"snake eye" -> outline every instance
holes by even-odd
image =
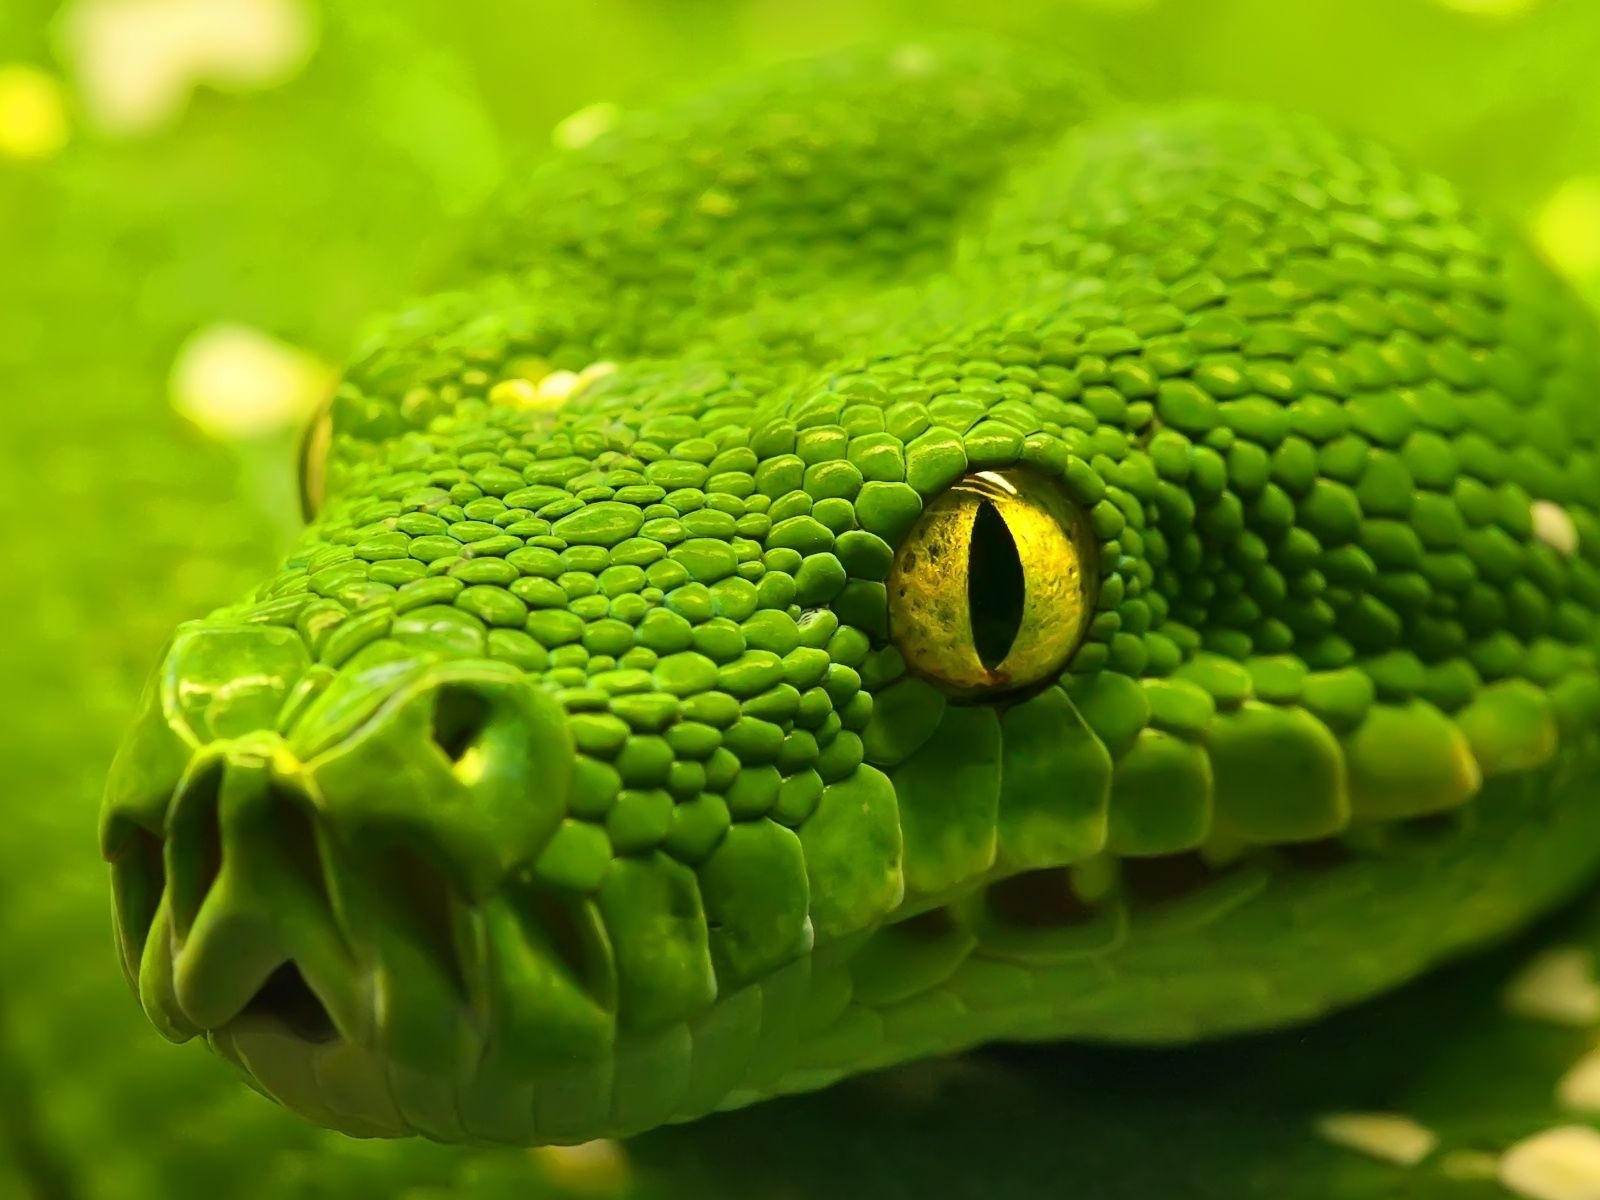
[[[983,471],[966,477],[929,504],[896,553],[888,581],[891,635],[909,667],[958,694],[969,695],[1023,687],[1059,672],[1078,645],[1093,609],[1094,541],[1085,518],[1054,483],[1023,471]]]
[[[303,520],[310,522],[317,515],[324,501],[326,484],[326,464],[332,437],[332,403],[321,406],[301,439],[298,483]]]

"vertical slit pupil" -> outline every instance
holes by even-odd
[[[968,596],[972,638],[979,660],[986,669],[992,670],[1005,660],[1020,630],[1026,595],[1025,573],[1015,541],[1005,520],[993,504],[985,502],[978,509],[969,541]]]

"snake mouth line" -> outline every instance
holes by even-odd
[[[1211,923],[1273,888],[1298,888],[1375,858],[1423,854],[1452,843],[1471,829],[1475,817],[1471,804],[1446,813],[1353,825],[1341,834],[1310,841],[1143,856],[1098,855],[1071,865],[1030,869],[997,878],[953,900],[918,911],[882,929],[862,946],[852,962],[856,998],[870,1005],[894,1004],[946,981],[971,956],[1031,967],[1051,967],[1113,953],[1133,933],[1182,933]]]
[[[536,944],[542,958],[601,1013],[615,1015],[618,998],[613,949],[588,903],[550,888],[508,883],[487,914],[466,907],[420,856],[396,847],[358,874],[332,869],[304,798],[280,784],[266,789],[273,816],[272,842],[289,868],[278,881],[301,926],[342,950],[335,962],[295,954],[276,934],[257,938],[265,948],[252,957],[252,988],[232,990],[231,1011],[183,1003],[202,989],[193,984],[177,995],[172,985],[192,952],[190,944],[215,901],[228,859],[215,805],[199,806],[192,797],[220,797],[223,770],[215,766],[193,774],[182,793],[199,817],[174,822],[171,846],[142,826],[126,830],[112,862],[117,935],[125,972],[169,1035],[276,1027],[315,1047],[342,1040],[369,1045],[385,1039],[378,1009],[392,996],[393,950],[398,944],[465,1024],[482,1028],[487,963],[482,949],[499,923]],[[1027,870],[992,880],[959,899],[913,913],[882,929],[857,955],[858,975],[871,981],[877,957],[900,958],[894,947],[948,942],[984,956],[1038,965],[1112,950],[1126,938],[1131,923],[1203,923],[1252,898],[1273,880],[1327,873],[1376,854],[1398,854],[1454,837],[1472,821],[1471,807],[1428,816],[1354,825],[1339,836],[1241,849],[1227,854],[1204,849],[1150,857],[1099,855],[1076,864]],[[387,955],[341,926],[365,905],[369,924],[400,934]]]

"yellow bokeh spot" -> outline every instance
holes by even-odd
[[[1522,16],[1533,8],[1539,0],[1434,0],[1442,7],[1471,15],[1491,18],[1506,19]]]
[[[585,107],[573,113],[555,125],[551,137],[552,143],[557,149],[574,150],[587,146],[612,128],[620,117],[621,111],[618,105],[610,102],[599,102]]]
[[[620,1143],[611,1139],[599,1139],[572,1146],[544,1146],[530,1152],[545,1179],[570,1194],[593,1197],[620,1196],[627,1190],[631,1181],[631,1172],[626,1153]]]
[[[566,370],[548,370],[540,360],[522,360],[511,372],[510,376],[496,383],[488,393],[489,402],[497,406],[543,412],[555,412],[596,379],[613,372],[616,368],[614,363],[602,361],[594,363],[577,372]]]
[[[515,377],[502,380],[491,387],[488,394],[489,402],[495,406],[521,409],[534,407],[538,400],[538,389],[536,383],[524,377]]]
[[[69,124],[63,88],[54,76],[35,67],[21,64],[0,66],[0,158],[37,161],[53,157],[64,147],[69,135]]]
[[[221,324],[197,332],[181,349],[174,362],[169,386],[173,407],[212,437],[227,441],[245,441],[301,426],[326,398],[334,385],[335,371],[313,356],[255,329],[243,325]]]
[[[1561,184],[1536,213],[1532,225],[1533,237],[1551,263],[1571,278],[1585,283],[1600,274],[1600,177],[1584,176],[1570,179]]]

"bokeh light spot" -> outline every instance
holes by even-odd
[[[580,149],[588,145],[608,131],[615,125],[621,114],[619,106],[611,102],[599,102],[580,109],[557,123],[552,130],[551,141],[556,148],[571,150]]]
[[[43,70],[24,64],[0,65],[0,157],[22,160],[43,160],[58,154],[69,138],[69,125],[63,89],[56,78]]]
[[[298,73],[315,47],[315,26],[305,0],[75,0],[62,14],[59,30],[63,53],[74,65],[87,113],[96,126],[109,133],[134,134],[151,132],[180,116],[195,86],[202,83],[233,91],[261,90],[279,85]]]
[[[1600,273],[1600,176],[1582,176],[1568,179],[1554,191],[1535,214],[1531,234],[1551,263],[1570,277],[1581,282],[1590,280]]]
[[[307,420],[332,387],[336,373],[316,357],[252,328],[233,324],[219,324],[196,333],[181,349],[171,370],[170,393],[174,408],[210,436],[223,441],[246,441],[291,429]]]
[[[598,1139],[572,1146],[546,1146],[531,1152],[546,1178],[566,1192],[583,1196],[617,1196],[623,1194],[630,1182],[631,1174],[626,1153],[619,1142],[609,1139]]]
[[[1508,19],[1524,15],[1537,4],[1539,0],[1435,0],[1440,6],[1471,15],[1489,18]]]

